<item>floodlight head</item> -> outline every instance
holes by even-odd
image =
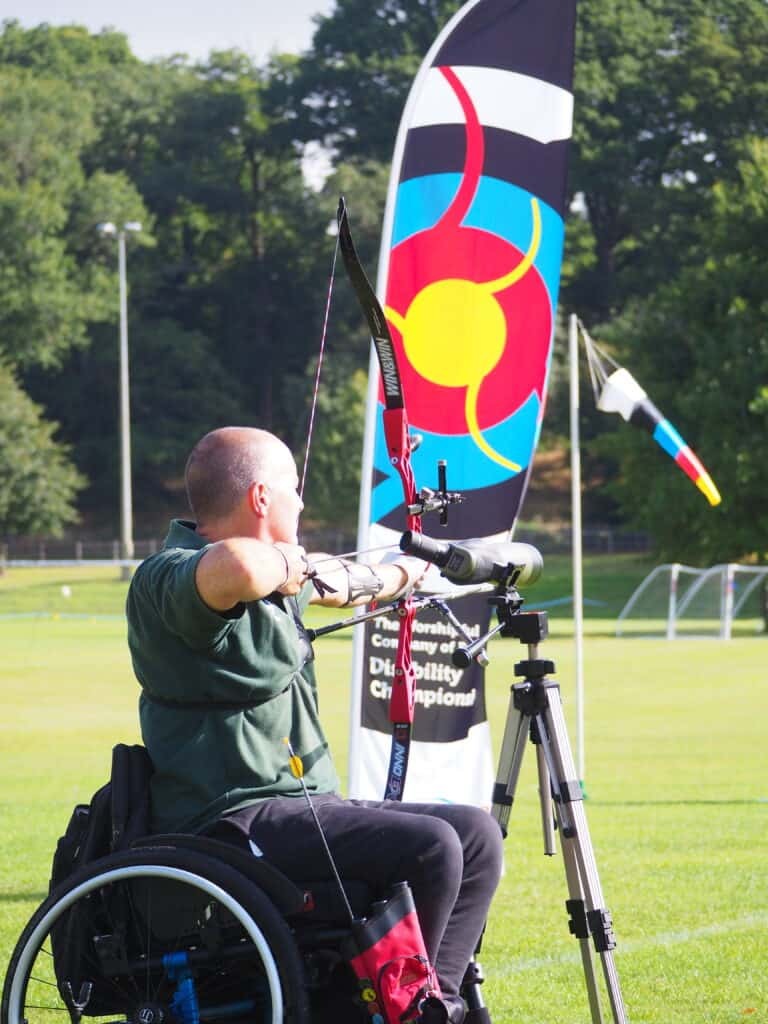
[[[112,222],[102,222],[96,225],[96,229],[100,234],[110,236],[116,235],[117,231],[115,224]]]
[[[131,232],[139,232],[142,230],[142,226],[141,222],[135,221],[129,221],[124,224],[124,230]]]

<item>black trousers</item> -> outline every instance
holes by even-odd
[[[428,954],[437,972],[444,996],[456,997],[467,966],[476,949],[502,869],[502,836],[497,822],[485,811],[468,805],[403,803],[392,801],[355,801],[328,794],[311,797],[341,877],[362,881],[384,894],[390,884],[405,880],[410,884]],[[227,816],[211,831],[220,838],[232,839],[232,825],[245,842],[251,841],[275,867],[296,881],[333,877],[321,841],[305,799],[292,797],[265,800]]]

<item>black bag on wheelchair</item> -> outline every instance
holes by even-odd
[[[119,744],[113,748],[111,779],[93,795],[90,804],[79,804],[74,808],[64,835],[59,838],[53,858],[49,893],[69,878],[79,869],[95,860],[128,847],[134,838],[148,834],[149,828],[149,782],[154,768],[144,746]]]
[[[111,779],[93,795],[90,804],[80,804],[74,808],[65,832],[58,841],[53,860],[48,894],[76,877],[77,873],[99,859],[128,848],[133,839],[146,835],[149,830],[149,782],[154,768],[144,746],[119,744],[113,748]],[[82,978],[85,946],[100,918],[112,911],[102,905],[100,893],[95,892],[89,900],[76,905],[58,921],[51,931],[51,942],[55,973],[61,990],[65,979]],[[109,991],[102,992],[90,990],[87,1013],[93,1016],[118,1010]],[[80,993],[62,990],[62,997],[67,1001],[78,998]]]

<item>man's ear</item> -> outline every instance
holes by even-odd
[[[247,499],[249,510],[258,517],[263,518],[266,514],[271,502],[271,495],[269,487],[264,483],[259,480],[250,484],[247,493]]]

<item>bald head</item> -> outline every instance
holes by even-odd
[[[255,481],[269,483],[275,473],[293,460],[289,449],[279,438],[265,430],[242,427],[224,427],[206,434],[193,449],[188,459],[185,472],[185,481],[189,503],[198,526],[223,519],[234,514],[245,497],[251,484]]]

